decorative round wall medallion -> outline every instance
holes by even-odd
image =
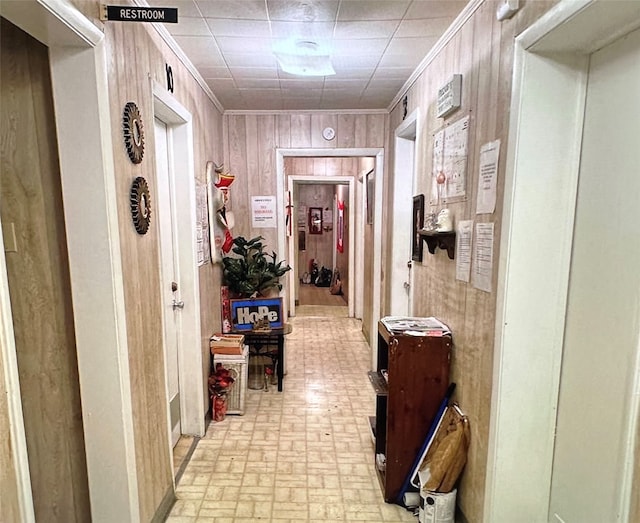
[[[151,206],[149,189],[146,180],[142,177],[137,177],[133,182],[130,193],[130,205],[133,222],[137,232],[142,235],[147,232],[150,224]]]
[[[335,136],[335,130],[331,127],[327,127],[322,131],[322,135],[324,139],[328,141],[332,140]]]
[[[140,112],[137,106],[134,102],[128,102],[125,106],[123,116],[123,133],[126,148],[131,161],[135,164],[141,163],[144,152],[144,131]]]

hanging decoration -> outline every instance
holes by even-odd
[[[125,106],[123,114],[123,133],[125,144],[130,160],[135,164],[141,163],[144,152],[144,131],[140,112],[137,106],[134,102],[128,102]]]
[[[218,166],[210,160],[206,165],[206,170],[207,184],[209,192],[209,204],[210,214],[216,217],[211,219],[212,226],[210,230],[213,237],[211,239],[212,261],[220,263],[222,255],[220,253],[227,254],[231,249],[233,245],[233,237],[231,231],[235,222],[233,212],[227,208],[229,201],[229,187],[235,179],[235,175],[229,173],[224,171],[224,165]]]
[[[138,234],[144,235],[148,230],[150,224],[151,208],[150,195],[148,185],[146,181],[143,177],[137,177],[133,182],[130,192],[130,207],[133,223]]]
[[[337,203],[338,214],[337,227],[337,250],[340,254],[344,252],[344,244],[343,240],[344,236],[344,215],[345,201],[338,200]]]

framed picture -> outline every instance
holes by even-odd
[[[298,250],[301,251],[306,251],[306,232],[303,230],[299,230],[298,233]]]
[[[412,260],[421,262],[423,257],[423,242],[419,232],[424,226],[424,195],[421,194],[413,197],[413,202],[412,239],[413,237],[412,246]]]
[[[282,297],[275,298],[234,299],[231,299],[231,311],[232,327],[233,331],[243,331],[252,330],[254,323],[265,317],[269,319],[270,328],[283,328],[283,322],[282,314],[283,308]]]
[[[373,224],[373,220],[375,203],[375,182],[374,171],[373,169],[367,173],[365,177],[366,203],[366,210],[367,224]]]
[[[323,211],[322,207],[310,207],[308,213],[309,230],[309,234],[322,234],[323,226]]]

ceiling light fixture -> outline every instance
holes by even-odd
[[[274,46],[274,54],[282,70],[287,73],[302,76],[327,76],[334,75],[335,71],[331,63],[330,56],[326,50],[316,42],[311,40],[292,40],[280,42]]]

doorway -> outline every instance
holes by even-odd
[[[377,355],[377,336],[370,334],[377,332],[377,324],[380,317],[382,283],[382,220],[384,172],[384,150],[380,148],[365,148],[343,149],[276,149],[277,185],[277,209],[280,216],[286,216],[285,191],[285,157],[300,157],[309,158],[316,157],[320,154],[325,157],[367,158],[374,167],[372,186],[374,193],[372,200],[374,221],[370,226],[370,240],[366,247],[370,254],[366,261],[370,264],[371,276],[367,282],[360,281],[360,288],[356,277],[353,287],[353,298],[348,298],[349,306],[357,307],[355,301],[363,300],[365,285],[370,289],[370,299],[363,304],[363,330],[372,348],[372,367],[375,366]],[[364,236],[364,224],[362,219],[364,206],[364,190],[359,190],[356,218],[350,220],[356,227],[351,227],[349,245],[355,245],[355,235]],[[278,231],[278,256],[282,259],[293,259],[295,254],[293,241],[287,241],[285,226],[279,226]],[[285,297],[285,313],[295,314],[295,272],[290,271],[286,284]],[[365,262],[364,256],[361,251],[355,257],[353,270],[349,269],[350,274],[355,274],[355,266],[361,272]],[[349,192],[352,212],[356,211],[354,186]],[[353,181],[357,177],[347,177]],[[318,178],[310,177],[314,181]]]
[[[209,407],[204,384],[204,362],[201,347],[200,302],[196,239],[194,235],[196,206],[191,114],[160,85],[153,83],[154,115],[159,124],[155,127],[162,138],[157,139],[157,148],[162,141],[168,146],[163,154],[168,163],[163,168],[168,174],[162,188],[158,186],[159,207],[159,218],[163,220],[161,242],[163,270],[163,304],[165,311],[165,347],[168,358],[166,365],[168,410],[171,421],[171,440],[174,444],[181,434],[204,436],[205,415]]]
[[[169,429],[172,448],[177,444],[181,434],[180,384],[179,375],[180,329],[180,316],[184,303],[180,299],[180,293],[175,252],[175,228],[173,218],[175,214],[175,203],[172,197],[172,181],[169,169],[169,152],[172,148],[166,124],[157,118],[154,121],[156,149],[157,200],[160,249],[163,314],[164,347]]]
[[[2,39],[0,63],[2,82],[0,101],[2,108],[2,167],[0,178],[1,217],[6,265],[6,279],[2,287],[11,297],[2,304],[10,306],[3,313],[5,327],[11,326],[11,337],[3,336],[3,342],[16,348],[11,356],[3,349],[0,366],[17,371],[19,379],[12,382],[20,390],[8,390],[9,394],[20,401],[8,406],[12,438],[4,449],[11,454],[21,452],[20,446],[26,442],[26,452],[15,460],[11,476],[30,491],[8,496],[8,506],[2,508],[4,516],[17,521],[32,519],[65,522],[91,519],[86,453],[78,368],[76,338],[64,214],[48,48],[2,17],[0,34]],[[15,422],[24,422],[24,439],[19,433]],[[21,498],[20,506],[14,506],[11,500]]]
[[[350,269],[353,265],[354,250],[349,241],[349,234],[351,226],[349,189],[354,185],[346,176],[348,182],[337,183],[334,176],[319,177],[315,176],[313,181],[301,180],[299,175],[291,175],[293,203],[293,233],[290,238],[294,245],[294,255],[292,269],[295,273],[294,284],[296,316],[301,307],[341,307],[345,309],[344,316],[348,316],[348,302],[350,293]]]
[[[638,202],[637,153],[637,123],[638,104],[633,95],[639,88],[637,49],[625,81],[616,71],[616,78],[597,79],[615,63],[596,67],[596,76],[589,76],[590,56],[623,37],[630,40],[640,23],[640,6],[635,2],[560,2],[516,39],[513,87],[497,302],[494,372],[484,520],[511,521],[525,516],[531,521],[636,521],[640,514],[630,504],[639,457],[634,452],[637,436],[638,396],[638,276],[637,211],[629,208]],[[617,333],[618,324],[606,321],[629,297],[634,292],[634,313],[626,309],[621,317],[637,316]],[[594,81],[608,86],[605,101],[598,109],[588,107]],[[584,450],[597,452],[608,444],[612,445],[600,456],[588,456],[588,464],[577,461]],[[630,287],[618,296],[610,296],[618,277]],[[612,376],[602,375],[601,368],[624,359]],[[603,264],[594,278],[586,278],[597,262]],[[600,160],[592,156],[603,147],[609,148]],[[578,434],[566,429],[577,420]],[[618,235],[634,225],[636,229],[622,238]],[[614,400],[601,387],[615,390]],[[599,163],[614,155],[603,170]],[[618,216],[629,223],[616,223]],[[594,139],[600,131],[607,136]]]
[[[389,230],[393,230],[391,254],[391,276],[389,282],[390,289],[389,302],[389,314],[395,316],[412,316],[413,275],[411,250],[412,242],[412,199],[415,192],[415,181],[416,147],[418,132],[418,120],[419,112],[417,108],[395,129],[395,147],[394,154],[392,223]]]

